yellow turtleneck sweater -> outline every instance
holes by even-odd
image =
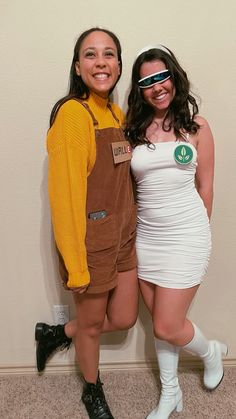
[[[86,109],[76,100],[70,100],[61,106],[54,122],[48,133],[47,140],[47,147],[49,158],[49,195],[54,233],[55,238],[58,249],[62,256],[69,275],[67,285],[69,287],[76,287],[87,285],[90,280],[87,263],[87,254],[85,245],[86,227],[86,210],[87,178],[90,174],[94,165],[96,157],[96,151],[95,132],[92,118]],[[89,99],[84,102],[88,104],[98,123],[97,129],[113,127],[118,128],[119,126],[107,106],[108,100],[91,93]],[[123,123],[124,117],[122,112],[119,107],[113,104],[112,108],[119,121]]]

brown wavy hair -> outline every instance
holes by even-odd
[[[150,145],[150,142],[145,137],[147,128],[151,123],[154,117],[154,110],[143,98],[142,91],[137,84],[140,77],[140,69],[143,63],[159,60],[165,64],[171,75],[171,79],[175,88],[176,93],[170,105],[163,122],[163,130],[169,132],[173,127],[176,138],[181,138],[185,139],[184,133],[196,133],[201,126],[193,119],[198,112],[198,106],[195,98],[190,92],[190,83],[186,73],[181,67],[173,53],[165,47],[169,53],[157,48],[153,48],[139,55],[133,65],[132,74],[131,89],[128,98],[128,109],[126,119],[125,135],[133,147],[145,143]]]

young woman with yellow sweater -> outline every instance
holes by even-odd
[[[65,287],[73,292],[76,309],[77,318],[62,326],[50,326],[44,323],[37,323],[35,333],[37,344],[37,366],[39,371],[43,371],[48,357],[59,347],[68,347],[74,336],[77,359],[84,379],[82,399],[91,419],[109,419],[113,418],[105,398],[99,376],[99,340],[102,332],[127,329],[133,326],[137,318],[138,287],[137,283],[135,243],[136,215],[130,172],[131,149],[124,137],[122,128],[123,114],[119,107],[109,102],[109,96],[120,77],[122,69],[121,50],[119,40],[112,32],[98,28],[91,28],[80,36],[75,46],[70,75],[70,89],[68,95],[56,103],[52,111],[47,139],[47,145],[49,160],[49,194],[54,235],[59,255],[61,272]]]

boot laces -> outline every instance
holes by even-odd
[[[98,382],[90,387],[91,394],[87,394],[83,399],[93,405],[93,412],[95,415],[100,414],[98,415],[105,414],[110,414],[110,411],[106,401],[105,396],[102,389],[103,383],[99,380]]]
[[[63,342],[59,348],[60,351],[63,351],[65,349],[69,350],[69,349],[71,342],[69,341],[65,341],[67,342]]]

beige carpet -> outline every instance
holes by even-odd
[[[82,403],[80,399],[82,386],[79,378],[76,374],[50,375],[38,376],[29,375],[25,376],[14,375],[8,376],[0,376],[0,419],[87,419]],[[101,372],[101,376],[108,401],[115,419],[144,419],[149,411],[156,405],[160,389],[158,382],[157,371],[143,370],[123,371]],[[189,419],[236,419],[236,369],[227,368],[225,372],[225,377],[219,388],[212,392],[205,391],[201,385],[202,371],[190,370],[185,369],[179,373],[180,381],[184,396],[184,409],[182,413],[173,413],[170,418]]]

